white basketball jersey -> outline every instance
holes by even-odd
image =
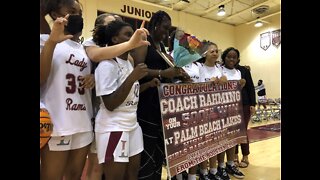
[[[86,40],[83,42],[83,46],[87,47],[88,46],[92,46],[99,47],[98,44],[97,46],[95,42],[94,42],[92,37],[90,37],[90,38]]]
[[[109,111],[105,106],[101,97],[100,96],[101,101],[100,108],[96,117],[95,122],[95,131],[100,133],[114,131],[130,131],[134,129],[138,126],[136,113],[139,97],[139,91],[140,87],[138,81],[136,81],[131,88],[129,93],[124,102],[112,111]],[[129,60],[125,60],[118,58],[115,60],[107,60],[101,61],[95,71],[96,89],[96,95],[101,96],[110,94],[117,90],[122,84],[133,70],[133,66],[131,64]]]
[[[40,101],[40,108],[43,109],[41,108],[46,109],[45,104],[44,106],[43,102]]]
[[[217,64],[216,65],[211,67],[204,64],[203,65],[200,69],[200,82],[206,82],[210,81],[210,79],[214,77],[216,78],[220,78],[222,75],[221,66]]]
[[[56,45],[53,56],[50,74],[47,80],[40,88],[40,100],[43,102],[50,113],[51,119],[54,125],[52,136],[64,136],[82,132],[92,131],[91,119],[92,115],[91,90],[87,89],[81,88],[81,82],[79,78],[91,73],[91,64],[82,45],[78,43],[68,39]],[[48,36],[40,36],[40,48],[43,47],[43,43],[46,41]]]

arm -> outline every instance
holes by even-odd
[[[43,84],[47,79],[49,75],[50,74],[52,61],[54,49],[55,49],[57,42],[55,42],[50,39],[48,39],[45,43],[45,44],[40,54],[40,84]]]
[[[89,46],[85,47],[86,52],[89,58],[94,62],[99,62],[103,60],[110,59],[111,59],[120,55],[132,49],[134,47],[128,43],[130,42],[125,42],[123,43],[111,46],[103,47],[93,46]]]
[[[248,92],[249,97],[250,101],[250,105],[255,107],[256,103],[255,89],[251,74],[250,70],[247,70],[246,77],[245,76]]]
[[[247,89],[248,93],[248,96],[250,104],[250,114],[253,115],[255,114],[256,98],[255,93],[255,89],[251,74],[250,70],[248,69],[246,69],[246,77],[245,75]]]
[[[64,27],[67,22],[68,15],[64,18],[59,18],[55,21],[53,26],[52,31],[48,39],[45,43],[40,53],[40,84],[44,83],[47,79],[50,73],[54,49],[55,49],[57,43],[61,42],[65,40],[74,37],[71,35],[64,35]]]
[[[181,68],[179,67],[170,67],[164,70],[158,69],[148,69],[148,77],[150,77],[155,78],[153,77],[160,78],[165,78],[169,79],[177,77],[178,78],[182,79],[186,79],[190,78],[188,74]]]
[[[143,46],[139,47],[135,49],[133,49],[130,53],[130,54],[134,60],[134,66],[136,66],[136,65],[141,63],[145,63],[145,59],[147,54],[148,48],[148,46]],[[148,35],[150,35],[148,30],[146,33],[142,33],[141,39],[143,40],[147,40]],[[143,21],[140,27],[140,29],[144,29],[145,21]],[[150,43],[149,44],[150,46]]]
[[[146,30],[147,29],[141,28],[135,31],[133,35],[130,39],[129,41],[119,44],[111,46],[104,47],[100,47],[90,46],[85,49],[88,56],[91,60],[95,62],[99,62],[106,59],[110,59],[118,56],[126,52],[138,47],[142,48],[143,49],[148,47],[146,46],[151,44],[146,40],[146,35],[150,33]]]
[[[142,78],[147,75],[147,66],[144,64],[140,64],[135,67],[135,68],[121,85],[117,90],[112,93],[107,95],[104,95],[102,96],[103,102],[106,108],[110,111],[112,111],[124,102],[128,95],[134,82]]]

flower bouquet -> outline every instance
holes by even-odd
[[[175,66],[180,67],[182,67],[186,65],[196,61],[202,58],[202,53],[201,53],[203,45],[200,40],[193,36],[187,33],[184,33],[181,37],[177,37],[177,35],[174,40],[174,49],[173,56]]]

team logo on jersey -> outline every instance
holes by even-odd
[[[118,157],[128,157],[128,154],[125,154],[126,150],[126,142],[128,141],[125,141],[121,140],[122,147],[121,148],[121,155]]]
[[[271,43],[271,36],[270,34],[272,33],[268,32],[266,32],[261,34],[260,35],[260,47],[265,50],[266,50],[270,47]]]
[[[272,45],[276,46],[278,48],[281,42],[281,30],[279,29],[277,30],[272,31]]]

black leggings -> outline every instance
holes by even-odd
[[[162,127],[158,125],[149,123],[144,121],[140,119],[139,121],[139,125],[141,126],[143,133],[144,146],[144,150],[141,154],[141,164],[139,172],[138,180],[161,180],[162,170],[162,166],[164,162],[165,158],[164,145],[163,135],[162,131]]]
[[[250,120],[250,106],[248,105],[243,105],[243,114],[244,118],[243,118],[246,125],[246,129],[248,129],[248,125]],[[241,149],[242,155],[246,156],[250,154],[249,147],[249,140],[247,135],[247,139],[248,143],[241,143],[240,146],[241,144]],[[236,145],[235,150],[235,154],[238,154],[238,146],[240,145]]]

